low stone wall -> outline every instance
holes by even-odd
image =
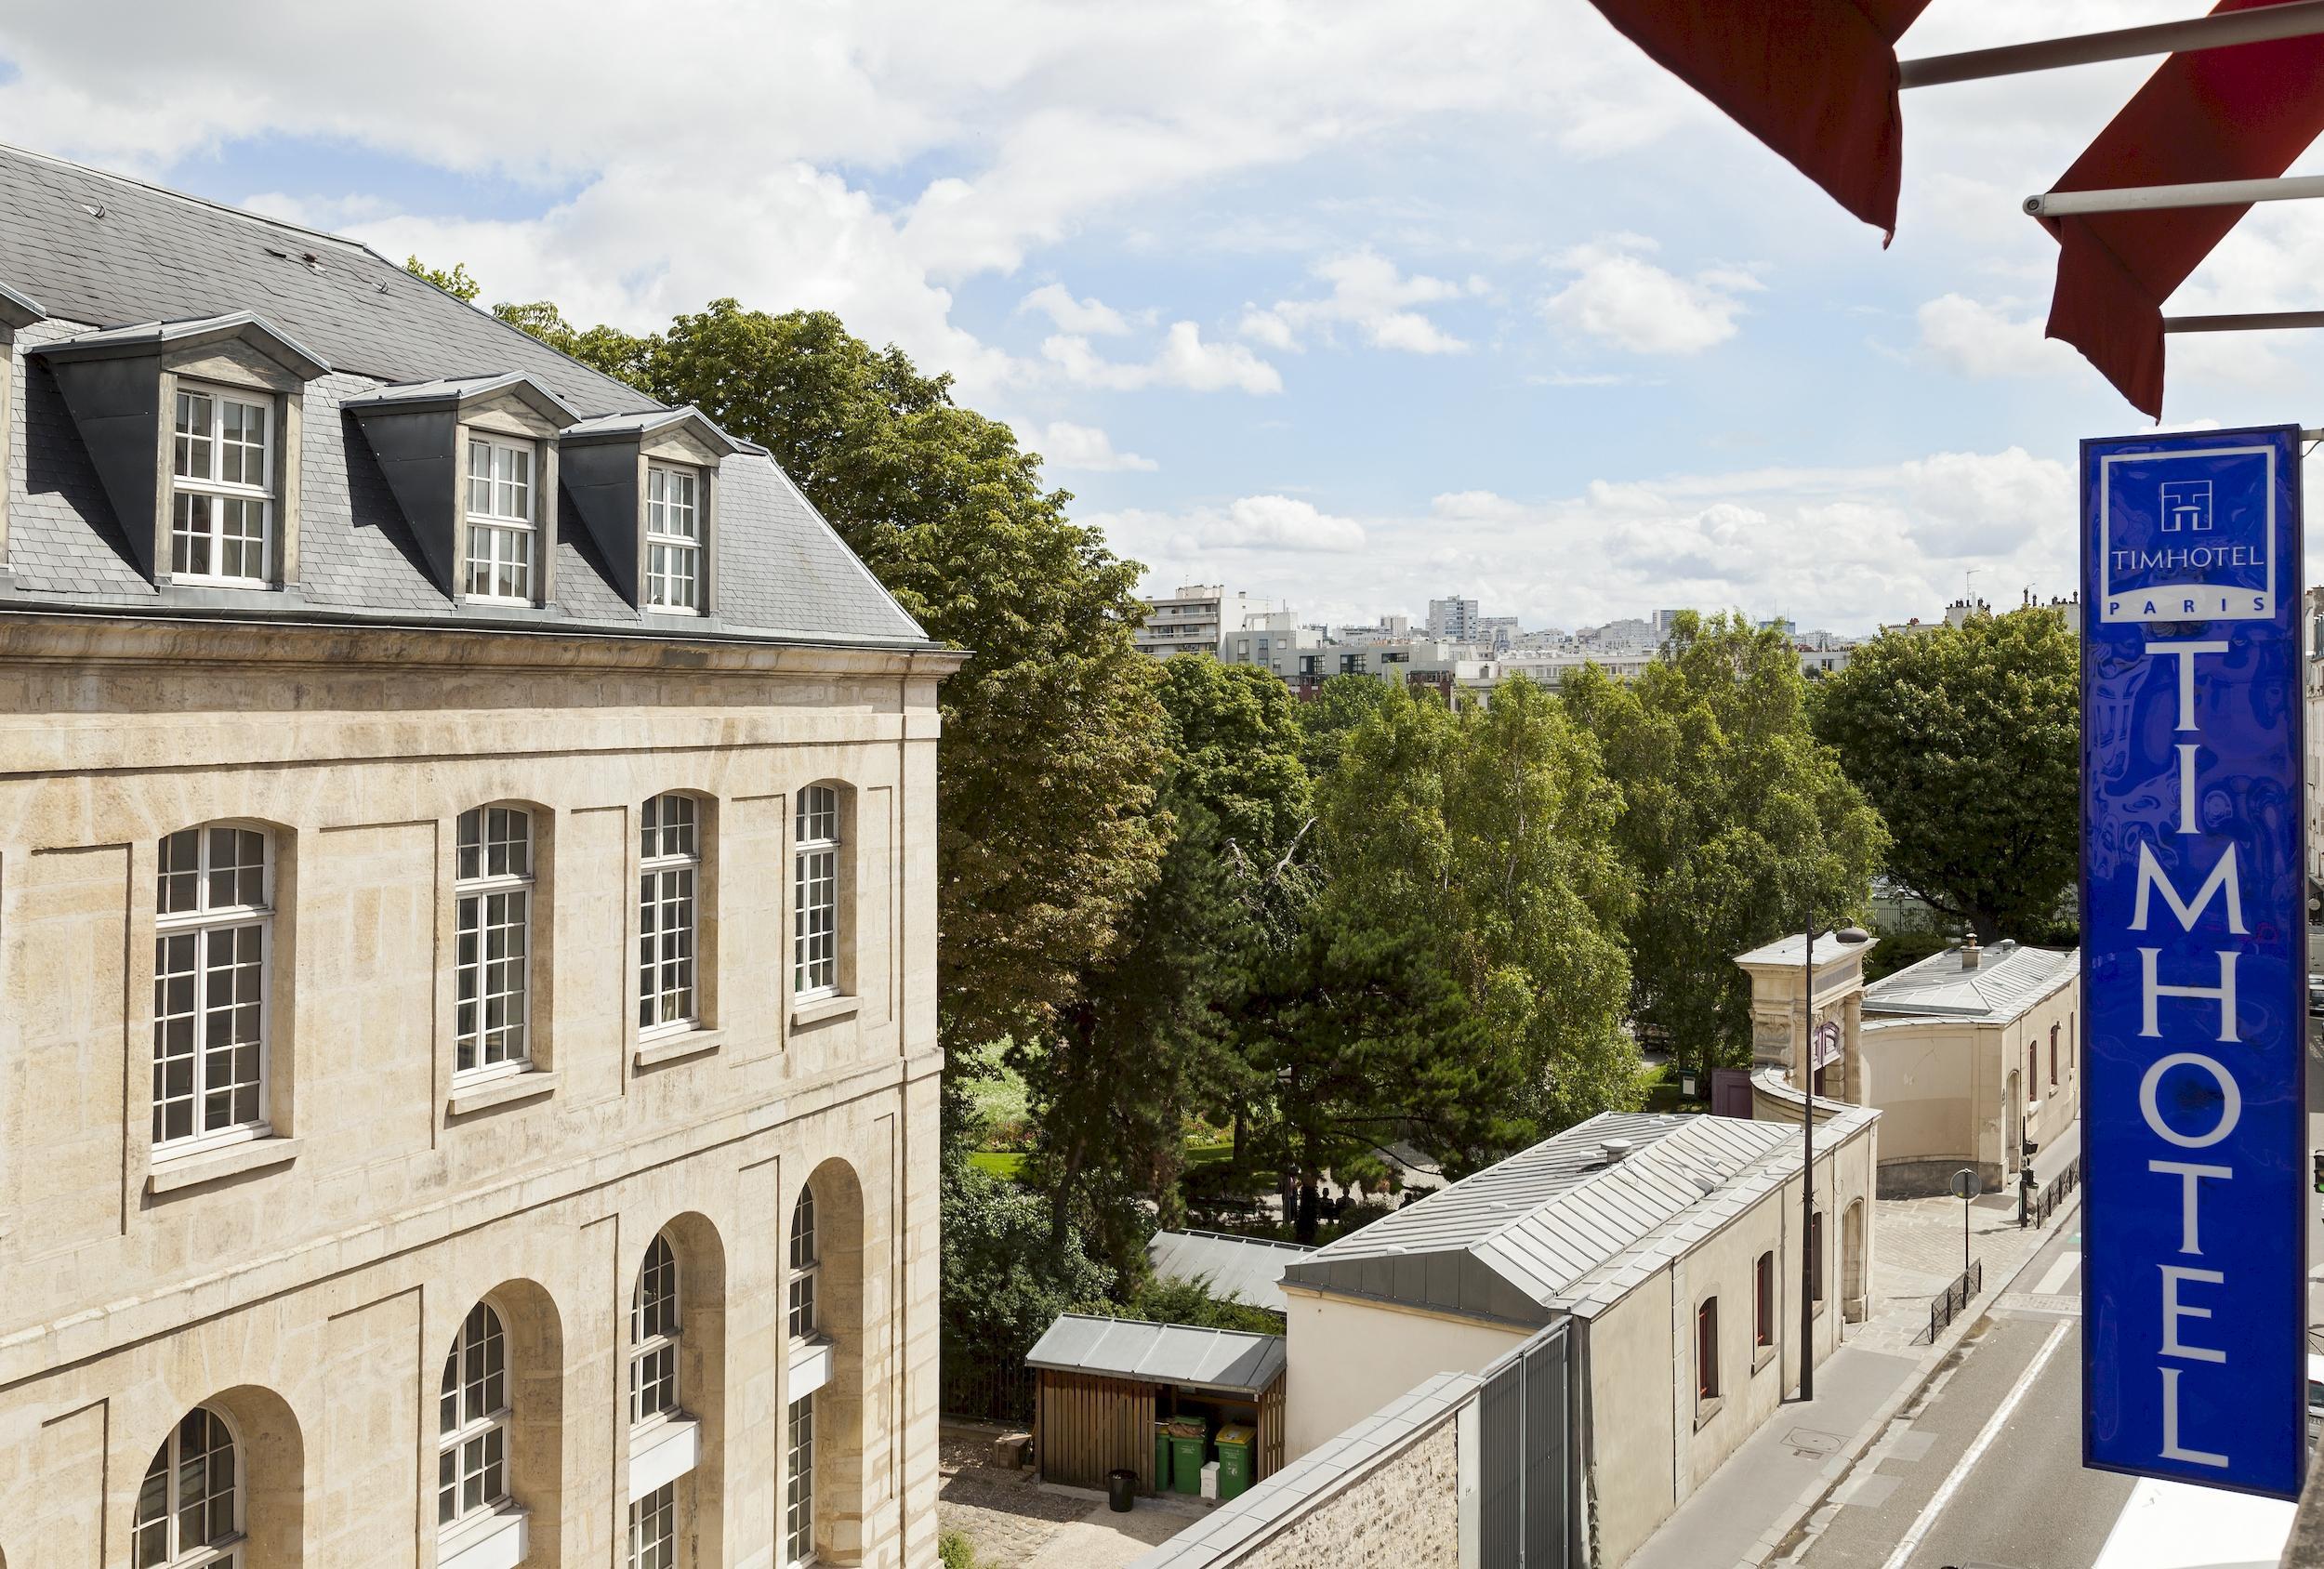
[[[1246,1569],[1311,1569],[1326,1563],[1339,1569],[1459,1569],[1457,1424],[1448,1411],[1438,1427],[1339,1492],[1322,1500],[1286,1529],[1233,1562]]]
[[[1929,1157],[1881,1163],[1877,1174],[1877,1194],[1882,1199],[1946,1196],[1950,1193],[1950,1181],[1955,1173],[1967,1167],[1978,1170],[1983,1193],[2001,1192],[2002,1175],[1997,1166],[1966,1157]]]
[[[1458,1569],[1461,1559],[1459,1412],[1476,1398],[1481,1381],[1473,1375],[1451,1373],[1437,1376],[1140,1558],[1130,1569]]]

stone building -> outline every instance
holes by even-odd
[[[1886,1198],[1944,1193],[1954,1172],[1974,1166],[1987,1192],[2017,1181],[2026,1140],[2040,1145],[2066,1136],[2080,1117],[2080,953],[2027,947],[2006,940],[1987,949],[1970,939],[1867,985],[1862,962],[1875,942],[1841,943],[1828,932],[1816,940],[1814,1052],[1818,1097],[1881,1110],[1879,1193]],[[1808,1061],[1801,1029],[1804,940],[1793,935],[1736,957],[1752,984],[1753,1115],[1795,1123],[1802,1112],[1797,1089]]]
[[[1799,1125],[1692,1114],[1604,1113],[1289,1263],[1280,1280],[1287,1305],[1289,1488],[1320,1508],[1396,1401],[1443,1373],[1470,1375],[1480,1391],[1518,1376],[1551,1393],[1524,1396],[1525,1409],[1556,1428],[1516,1437],[1487,1412],[1459,1465],[1463,1495],[1494,1473],[1496,1449],[1547,1470],[1526,1519],[1551,1543],[1592,1535],[1601,1569],[1618,1565],[1798,1389],[1802,1357],[1820,1365],[1842,1348],[1842,1325],[1867,1316],[1875,1236],[1872,1199],[1878,1113],[1836,1105],[1816,1129],[1814,1219],[1803,1225]],[[1236,1553],[1209,1558],[1155,1556],[1153,1565],[1244,1562],[1258,1537],[1223,1527],[1190,1538],[1236,1543]],[[1491,1502],[1460,1524],[1461,1539],[1494,1536]],[[1298,1510],[1250,1505],[1275,1531]],[[1252,1562],[1314,1562],[1259,1554]],[[1328,1456],[1322,1473],[1301,1460]],[[1487,1500],[1507,1491],[1486,1480]],[[1528,1555],[1527,1562],[1582,1562]]]
[[[0,154],[0,1562],[9,1569],[469,1569],[928,1563],[934,1558],[937,1134],[933,899],[937,681],[957,665],[885,593],[762,451],[569,361],[350,243],[20,152]]]

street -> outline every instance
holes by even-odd
[[[2039,1253],[2010,1291],[1998,1299],[1922,1396],[1900,1415],[1808,1525],[1809,1534],[1789,1561],[1809,1569],[1938,1569],[1973,1563],[2019,1569],[2091,1569],[2132,1492],[2133,1479],[2082,1469],[2080,1432],[2080,1230],[2068,1223]]]

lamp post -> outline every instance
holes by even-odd
[[[1802,1092],[1802,1268],[1800,1313],[1801,1362],[1800,1391],[1802,1402],[1813,1401],[1813,1354],[1815,1292],[1821,1240],[1816,1236],[1813,1167],[1816,1085],[1820,1052],[1815,1016],[1815,915],[1811,901],[1804,930],[1803,974],[1803,1006],[1800,1088]],[[1832,933],[1835,943],[1852,947],[1868,940],[1868,933],[1852,924]]]

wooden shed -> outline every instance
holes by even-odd
[[[1155,1423],[1179,1415],[1203,1415],[1213,1433],[1224,1423],[1237,1422],[1256,1429],[1253,1482],[1265,1479],[1284,1463],[1286,1347],[1283,1337],[1066,1313],[1050,1325],[1025,1359],[1038,1376],[1034,1441],[1042,1481],[1101,1489],[1112,1470],[1128,1467],[1138,1473],[1141,1492],[1155,1492]]]

